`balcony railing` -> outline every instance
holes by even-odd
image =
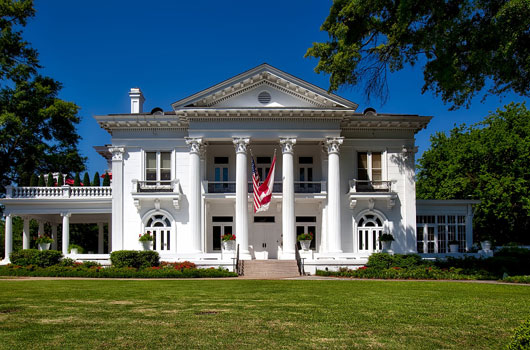
[[[359,192],[392,192],[391,184],[392,186],[392,181],[382,181],[360,180],[350,180],[350,193]]]
[[[236,193],[236,181],[206,181],[207,185],[207,193]],[[294,189],[295,193],[320,193],[325,190],[325,182],[317,181],[306,182],[294,181]],[[276,182],[273,186],[273,193],[281,193],[283,189],[282,182]],[[248,192],[251,193],[253,192],[253,187],[252,182],[248,182]]]
[[[60,187],[18,187],[6,186],[6,198],[82,198],[112,198],[112,188],[109,186],[96,187],[98,186],[83,186],[77,187],[65,185]]]
[[[179,192],[179,180],[162,180],[158,181],[154,180],[138,180],[134,179],[133,182],[133,189],[140,193],[145,192],[149,193],[162,192]]]

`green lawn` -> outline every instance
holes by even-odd
[[[514,328],[530,315],[530,285],[498,285],[471,283],[388,281],[295,281],[210,280],[126,281],[108,280],[14,281],[0,280],[0,349],[164,349],[189,348],[264,349],[290,348],[397,349],[498,349],[505,345]]]

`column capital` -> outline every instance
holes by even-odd
[[[200,156],[202,146],[203,144],[203,139],[201,138],[185,137],[185,141],[186,143],[190,148],[190,154],[199,154]]]
[[[239,153],[245,153],[245,155],[247,151],[247,147],[250,141],[250,138],[242,137],[234,137],[233,139],[233,143],[235,147],[236,154]]]
[[[1,215],[3,215],[3,217],[8,218],[6,217],[11,217],[14,215],[11,213],[7,213],[5,212]]]
[[[108,149],[109,151],[112,155],[112,161],[122,161],[123,159],[123,155],[125,151],[125,147],[109,147]]]
[[[282,153],[293,153],[294,151],[294,146],[296,143],[296,138],[280,138],[280,144],[282,148]]]
[[[327,150],[328,154],[339,154],[340,150],[340,146],[342,145],[344,138],[342,137],[332,137],[334,138],[329,137],[331,138],[326,138],[325,143],[326,147],[327,145]]]
[[[60,213],[61,217],[69,217],[67,218],[71,217],[71,213],[67,212],[62,212]]]

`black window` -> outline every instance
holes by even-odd
[[[212,218],[212,222],[231,222],[233,221],[233,217],[227,216],[213,216]]]
[[[313,157],[299,157],[299,164],[313,164]]]
[[[316,222],[316,217],[308,216],[297,216],[296,218],[296,222]]]
[[[214,163],[217,164],[228,164],[229,162],[229,158],[227,157],[214,157]]]

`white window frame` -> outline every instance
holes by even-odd
[[[170,181],[174,179],[174,152],[171,150],[144,150],[142,156],[142,179],[145,181],[157,181],[155,182],[164,181]],[[147,153],[156,153],[156,180],[147,180]],[[170,173],[170,180],[161,180],[161,153],[169,153],[170,157],[170,163],[169,167]]]
[[[368,178],[367,181],[387,181],[386,170],[387,169],[386,162],[386,154],[387,154],[386,150],[359,150],[356,152],[356,156],[355,160],[356,166],[355,170],[356,174],[356,179],[360,180],[359,177],[359,171],[360,167],[359,158],[359,154],[363,153],[367,153],[367,166],[368,164],[367,174]],[[381,153],[381,180],[373,180],[373,169],[372,154],[375,153]],[[365,181],[364,179],[360,181]]]

